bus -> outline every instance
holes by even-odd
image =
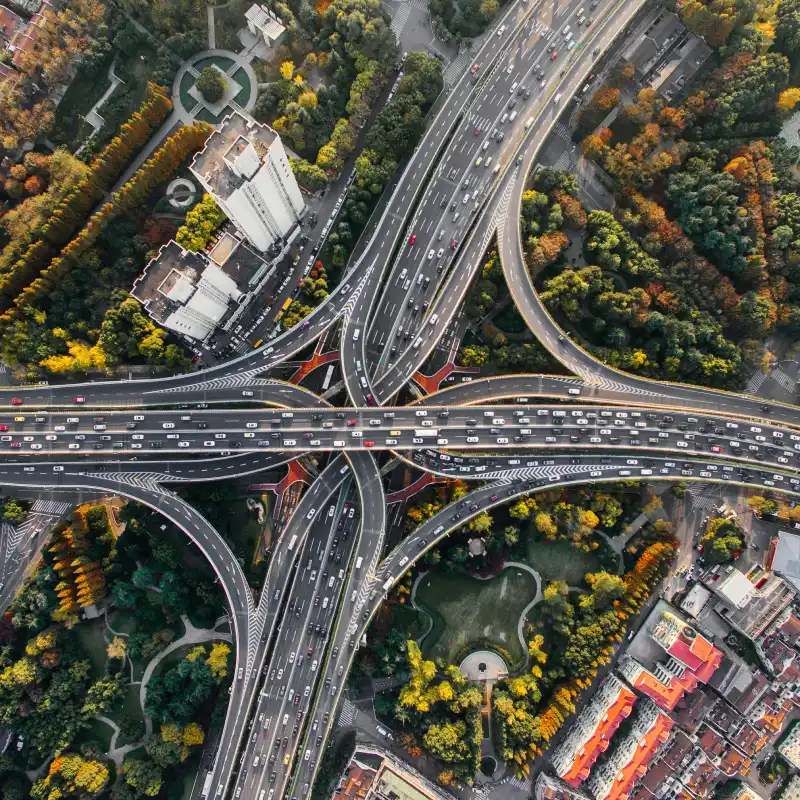
[[[206,774],[203,785],[201,791],[201,797],[206,798],[208,797],[211,787],[213,776],[213,770],[209,770]]]
[[[276,316],[274,320],[276,322],[280,321],[292,303],[293,302],[292,298],[287,298],[284,302],[281,308]]]
[[[326,391],[330,386],[334,370],[334,365],[332,364],[328,366],[322,386],[322,392]]]
[[[293,535],[289,543],[288,547],[288,551],[291,552],[292,551],[297,539],[297,535]]]

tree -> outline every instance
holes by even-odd
[[[107,654],[110,659],[117,659],[121,660],[125,658],[127,647],[125,640],[118,636],[114,636],[112,640],[107,647]]]
[[[213,66],[208,66],[203,69],[197,79],[196,86],[203,96],[205,100],[212,104],[219,102],[224,95],[227,88],[227,81],[221,70]]]
[[[104,791],[109,781],[109,769],[99,761],[87,759],[76,753],[65,753],[51,762],[46,776],[34,783],[31,789],[31,797],[35,800],[57,800],[62,797],[73,796],[84,798],[98,795]]]
[[[719,564],[728,562],[738,558],[744,548],[744,533],[734,520],[729,520],[720,517],[709,521],[706,531],[701,537],[700,542],[704,558],[708,563]]]
[[[433,724],[427,730],[423,738],[426,749],[435,756],[446,762],[464,761],[469,755],[469,748],[467,744],[467,730],[466,723],[460,720],[452,723],[448,722],[440,724]]]
[[[216,203],[212,196],[204,194],[201,200],[187,213],[185,223],[176,231],[175,240],[184,249],[196,252],[203,249],[213,234],[226,219],[226,216]]]
[[[161,768],[156,764],[148,759],[136,759],[126,758],[122,766],[123,777],[126,783],[142,795],[153,797],[159,793],[163,780]]]
[[[228,661],[228,657],[231,651],[230,647],[225,642],[217,642],[212,645],[211,650],[205,663],[209,668],[214,679],[219,683],[227,676]]]

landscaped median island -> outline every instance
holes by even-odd
[[[399,687],[375,694],[375,713],[393,727],[398,741],[413,759],[424,752],[437,760],[441,785],[471,784],[487,751],[516,774],[526,774],[529,760],[543,753],[556,732],[560,729],[624,637],[628,625],[667,568],[678,546],[669,524],[659,521],[628,529],[643,507],[651,513],[661,506],[651,491],[630,480],[595,489],[575,487],[522,497],[478,515],[436,545],[401,579],[373,621],[350,680],[354,690],[363,688],[360,676],[399,678]],[[408,510],[407,530],[438,512],[447,502],[460,502],[464,484],[454,480],[437,489],[425,488]]]
[[[196,756],[210,727],[221,725],[227,702],[226,688],[232,648],[226,625],[215,630],[224,611],[222,597],[202,554],[153,511],[132,502],[121,509],[104,504],[78,507],[69,521],[59,525],[43,549],[41,562],[16,595],[0,626],[0,723],[12,734],[10,746],[0,761],[0,797],[55,800],[64,796],[89,797],[108,791],[114,800],[134,800],[159,794],[163,789],[181,795],[184,778],[196,772]]]

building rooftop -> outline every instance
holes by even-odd
[[[706,716],[706,721],[720,732],[746,755],[753,758],[767,743],[767,737],[758,731],[735,709],[723,699],[718,698]]]
[[[0,43],[8,43],[8,42],[19,26],[23,24],[22,19],[17,13],[4,5],[0,5]]]
[[[697,617],[706,605],[713,594],[704,586],[698,582],[693,585],[680,604],[681,610],[693,617]]]
[[[364,800],[367,796],[377,773],[372,769],[352,759],[346,768],[338,785],[333,795],[333,800]]]
[[[800,588],[800,535],[782,531],[778,535],[770,566],[773,571],[778,573],[792,583],[796,588]]]
[[[765,692],[769,684],[767,677],[759,671],[754,670],[739,659],[734,660],[731,656],[725,655],[721,665],[708,683],[740,713],[744,715],[757,702],[759,697]]]
[[[767,572],[755,565],[746,575],[733,567],[720,582],[712,587],[719,598],[717,613],[732,626],[750,638],[756,640],[791,603],[795,595],[794,588],[774,573]]]
[[[592,766],[602,752],[608,748],[611,737],[623,721],[629,716],[637,698],[635,694],[616,678],[610,676],[601,690],[595,696],[583,716],[583,726],[575,725],[568,736],[554,755],[559,762],[557,770],[563,780],[573,786],[579,786],[588,776]]]
[[[672,711],[672,715],[680,727],[688,733],[694,733],[697,729],[709,710],[716,701],[716,697],[711,693],[699,688],[693,692],[683,695],[679,700]]]
[[[208,138],[203,149],[194,156],[191,169],[204,178],[215,194],[225,200],[253,174],[253,169],[257,168],[271,145],[277,139],[277,134],[270,128],[246,117],[242,113],[235,112],[225,117],[219,126]]]
[[[677,16],[673,13],[663,10],[656,14],[650,24],[642,33],[623,53],[623,59],[634,65],[639,75],[646,75],[656,64],[659,59],[678,39],[682,35],[686,33],[686,29]]]
[[[687,763],[694,748],[693,743],[682,730],[674,729],[667,743],[661,748],[653,761],[649,765],[646,773],[641,779],[637,787],[637,793],[633,797],[639,796],[643,798],[658,797],[664,797],[666,787],[673,785],[676,777]]]

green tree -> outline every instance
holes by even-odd
[[[198,77],[195,85],[207,102],[214,104],[221,100],[224,95],[227,88],[227,81],[223,73],[217,68],[213,66],[208,66],[203,69]]]

